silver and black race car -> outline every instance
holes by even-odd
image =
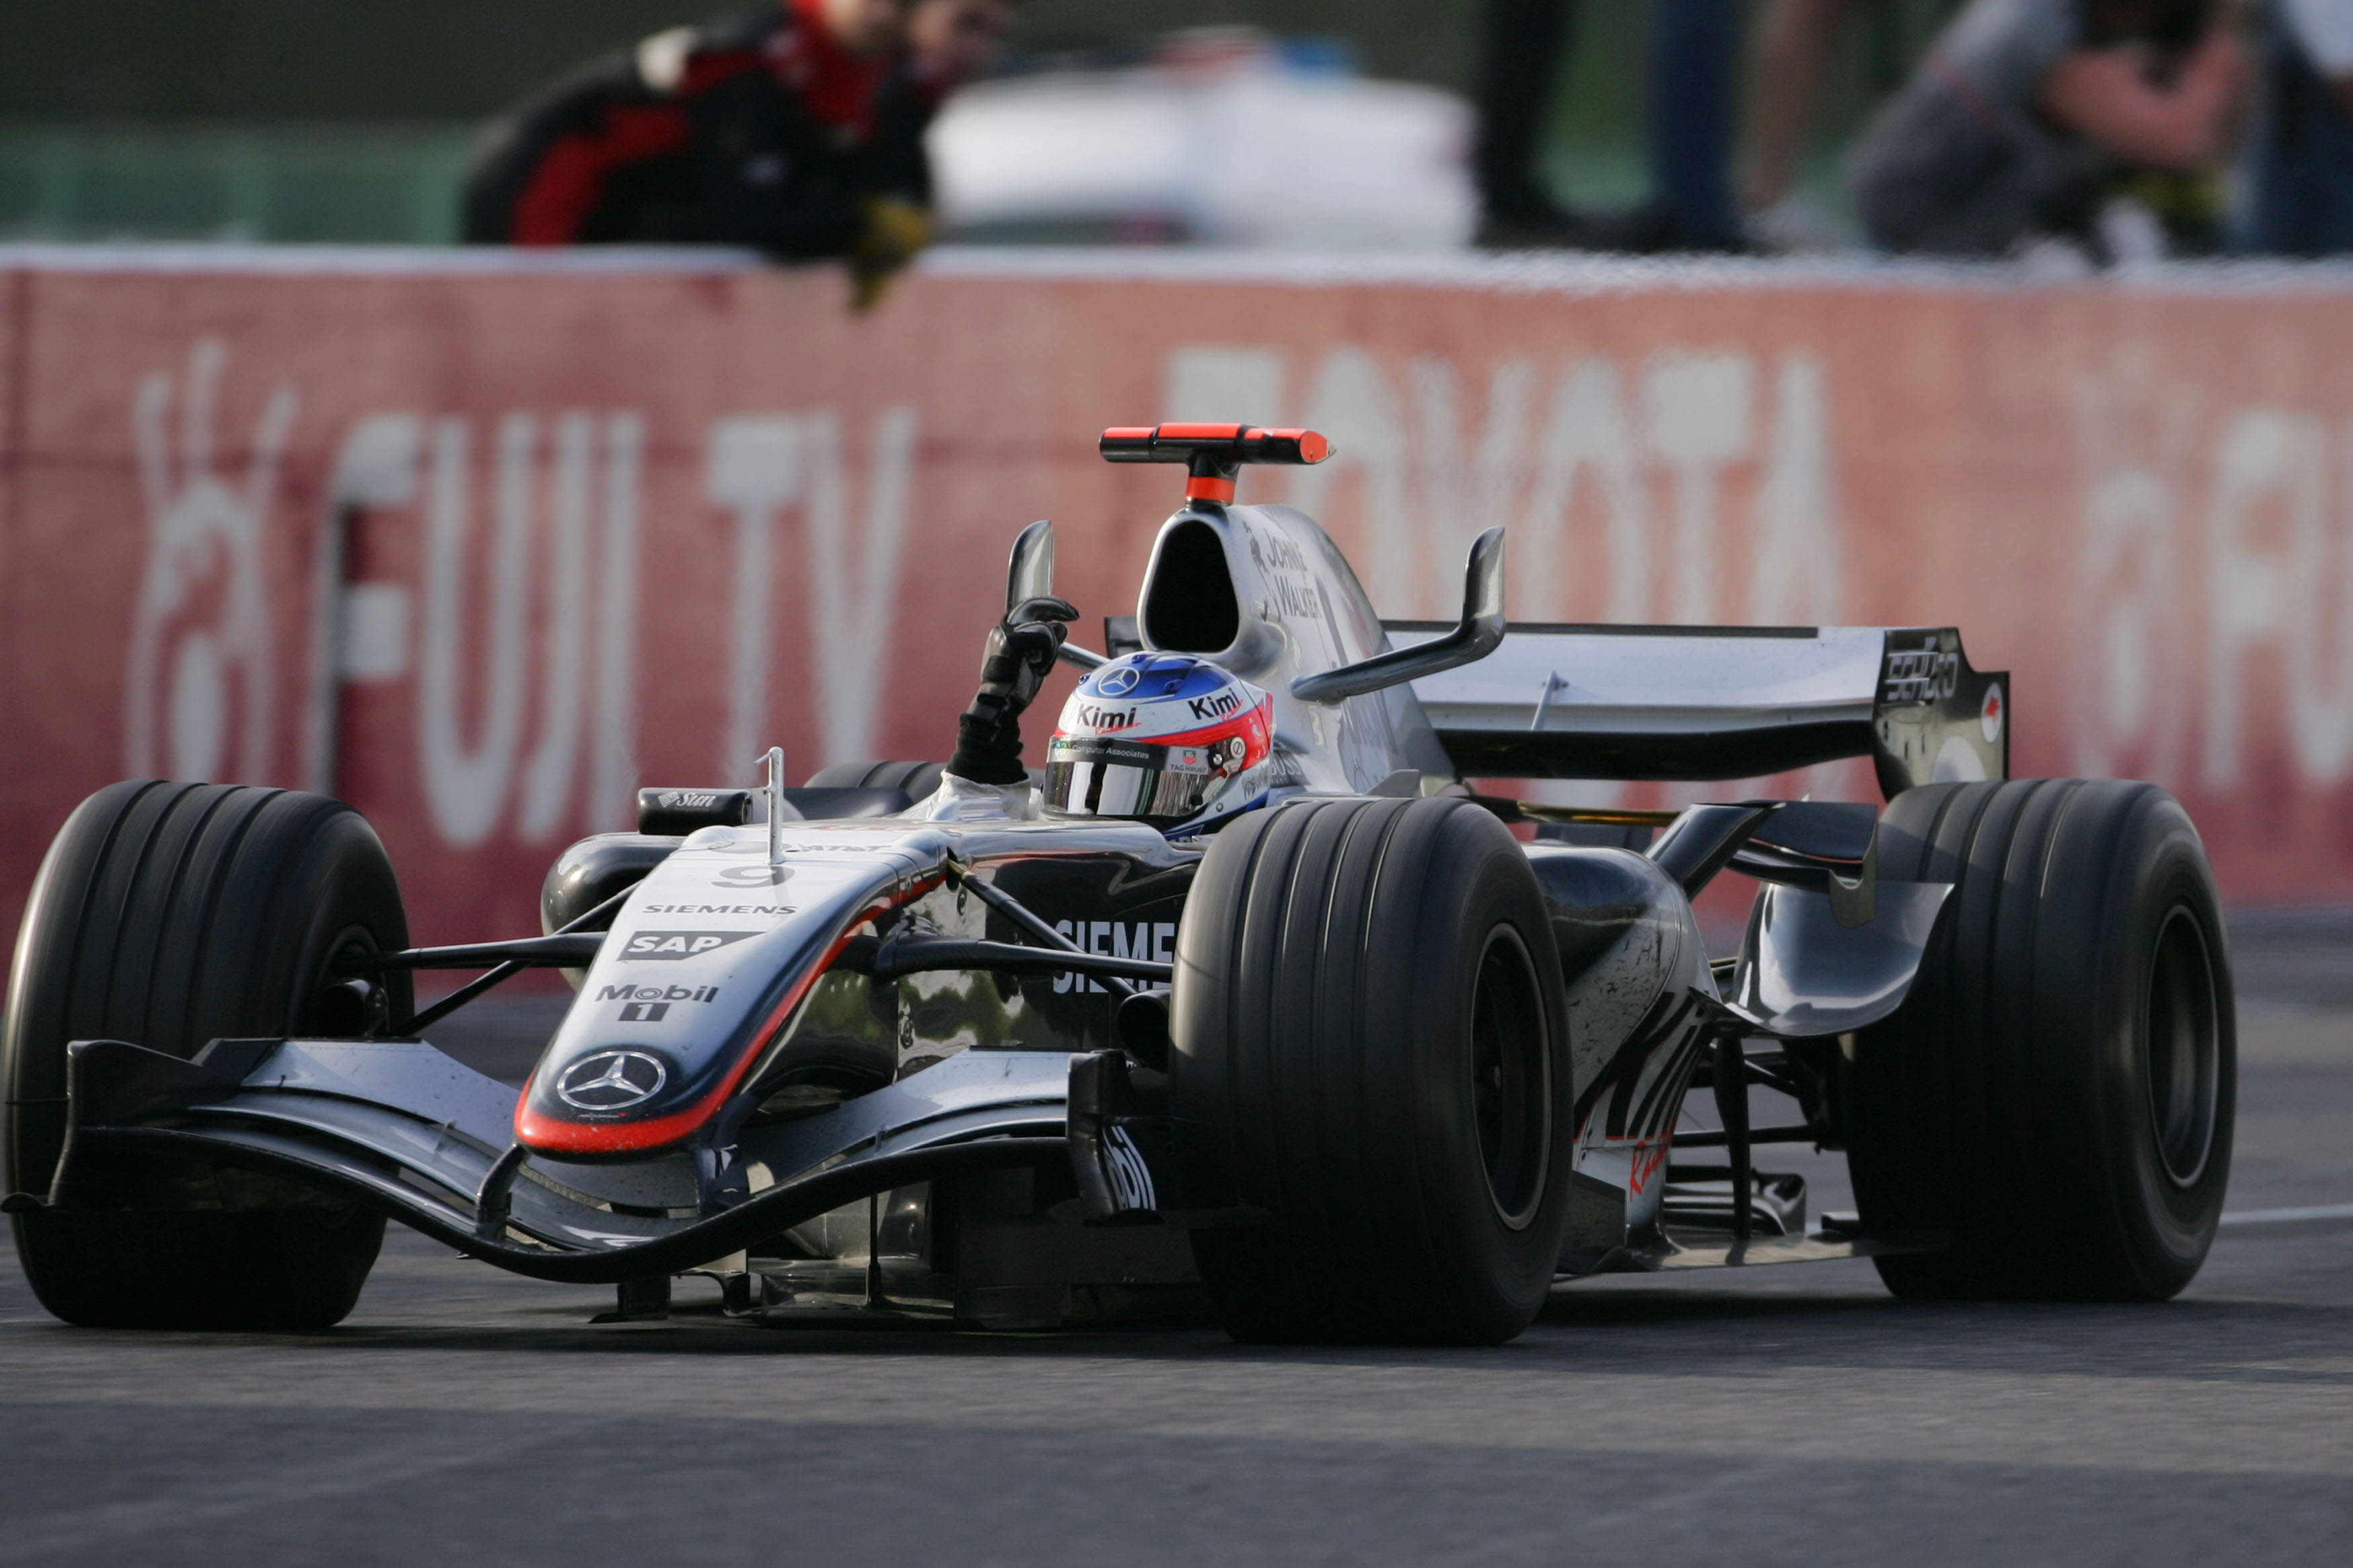
[[[102,789],[67,821],[42,867],[22,928],[5,1025],[7,1212],[39,1300],[73,1323],[275,1328],[329,1325],[353,1308],[390,1218],[518,1274],[617,1286],[617,1316],[663,1315],[678,1276],[710,1277],[727,1314],[773,1324],[881,1320],[1010,1328],[1209,1314],[1242,1340],[1498,1342],[1522,1331],[1562,1283],[1588,1275],[1867,1256],[1901,1295],[2166,1299],[2200,1268],[2221,1209],[2233,1126],[2233,1001],[2224,931],[2200,840],[2175,801],[2143,783],[2010,780],[2007,680],[1970,667],[1952,629],[1506,625],[1501,530],[1472,547],[1459,624],[1383,624],[1331,540],[1297,510],[1232,503],[1240,465],[1320,460],[1314,432],[1167,425],[1105,433],[1107,458],[1185,465],[1187,501],[1159,531],[1134,616],[1108,619],[1104,654],[1069,644],[1046,523],[1016,543],[1006,606],[951,764],[861,764],[786,788],[773,752],[765,787],[645,790],[638,831],[584,840],[548,873],[540,938],[415,949],[380,841],[350,806],[291,791],[144,782]],[[1887,805],[1736,799],[1671,813],[1551,808],[1476,791],[1470,779],[1715,780],[1762,776],[1850,756],[1872,760]],[[425,1037],[453,1009],[526,966],[563,969],[578,994],[520,1093],[459,1065]],[[1774,1142],[1846,1151],[1860,1213],[1810,1215],[1803,1180],[1753,1163]],[[1692,900],[1726,871],[1759,884],[1736,956],[1710,959]],[[1056,658],[1086,668],[1034,774],[1023,767],[1018,720]],[[415,970],[487,971],[420,1012]],[[1788,1098],[1779,1125],[1751,1125],[1753,1086]]]

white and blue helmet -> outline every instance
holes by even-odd
[[[1166,830],[1241,809],[1263,795],[1271,768],[1273,713],[1269,693],[1202,659],[1187,655],[1139,653],[1111,660],[1090,673],[1065,704],[1050,745],[1045,789],[1046,809],[1060,815],[1140,820]]]

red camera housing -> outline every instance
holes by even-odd
[[[1149,427],[1113,427],[1103,431],[1098,447],[1107,462],[1184,464],[1187,472],[1187,499],[1225,504],[1233,501],[1239,471],[1244,464],[1314,465],[1331,456],[1331,444],[1318,432],[1298,428],[1268,428],[1232,424],[1171,423]]]

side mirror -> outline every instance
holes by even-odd
[[[1490,528],[1472,543],[1467,561],[1462,616],[1456,627],[1437,640],[1409,648],[1396,649],[1348,666],[1294,680],[1291,695],[1304,701],[1326,705],[1473,662],[1496,649],[1506,630],[1503,574],[1504,529]]]
[[[1026,527],[1015,541],[1008,563],[1006,610],[1008,615],[1027,600],[1053,595],[1054,534],[1051,520],[1039,520]],[[1092,669],[1108,661],[1104,655],[1065,642],[1057,653],[1059,660],[1082,669]]]
[[[1017,538],[1009,558],[1006,605],[1008,613],[1030,598],[1052,595],[1054,569],[1054,532],[1051,520],[1039,520],[1026,527]]]

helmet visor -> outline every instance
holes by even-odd
[[[1179,823],[1199,815],[1229,782],[1240,763],[1243,745],[1238,738],[1201,746],[1165,746],[1138,742],[1095,738],[1057,739],[1050,750],[1045,792],[1047,808],[1061,814]],[[1219,767],[1229,748],[1233,753],[1232,765]]]

